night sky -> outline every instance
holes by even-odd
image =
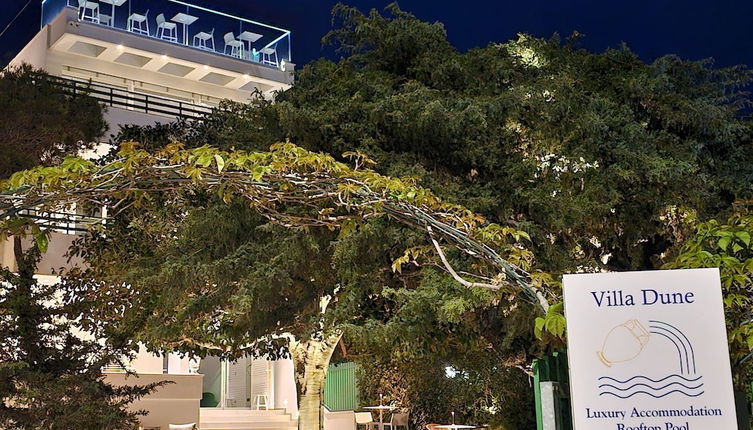
[[[599,51],[626,43],[646,61],[671,52],[687,59],[715,58],[717,66],[741,64],[753,65],[753,1],[747,0],[672,0],[519,0],[515,1],[469,0],[460,1],[404,0],[399,3],[402,8],[427,21],[440,21],[445,24],[450,41],[461,50],[515,38],[519,31],[546,37],[557,31],[564,37],[576,30],[586,35],[582,45],[590,50]],[[332,50],[323,50],[319,39],[331,28],[330,10],[337,0],[194,0],[198,4],[293,30],[293,62],[300,65],[323,55],[334,58]],[[5,65],[38,30],[41,0],[32,0],[32,4],[0,40],[0,64]],[[0,0],[3,10],[0,19],[1,31],[27,0]],[[383,9],[389,0],[351,0],[345,3],[366,11],[371,8]]]

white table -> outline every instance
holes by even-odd
[[[183,24],[183,40],[184,38],[183,44],[188,46],[188,26],[194,23],[198,18],[198,17],[191,15],[187,13],[182,13],[182,12],[175,15],[171,20],[172,21],[178,23]]]
[[[115,13],[116,9],[114,8],[122,6],[127,0],[100,0],[101,3],[110,4],[111,6],[111,15],[110,26],[113,27],[115,26],[115,17],[116,19]]]
[[[396,407],[387,405],[379,405],[377,406],[368,406],[363,408],[363,409],[372,410],[378,410],[379,412],[379,430],[384,430],[384,426],[383,417],[384,411],[388,411],[387,410],[391,411],[395,409],[396,409]]]
[[[243,42],[248,42],[248,48],[247,50],[249,58],[247,59],[251,59],[252,48],[252,44],[264,36],[262,34],[255,33],[248,31],[243,31],[237,38]]]

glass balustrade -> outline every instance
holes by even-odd
[[[43,0],[42,5],[41,26],[47,25],[65,9],[75,10],[79,20],[121,31],[129,32],[144,37],[156,38],[168,43],[183,45],[195,49],[274,67],[284,68],[285,62],[292,62],[291,53],[291,31],[231,14],[177,0]]]

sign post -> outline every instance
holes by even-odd
[[[720,281],[718,269],[694,269],[686,270],[564,275],[564,297],[567,327],[572,409],[575,430],[731,430],[737,427]]]

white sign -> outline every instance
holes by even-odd
[[[720,281],[718,269],[685,270],[564,275],[564,297],[567,326],[571,395],[575,430],[733,430],[737,427]]]

